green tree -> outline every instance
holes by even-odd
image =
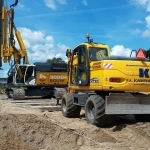
[[[58,58],[54,57],[55,58],[49,59],[48,58],[46,62],[53,63],[66,63],[62,58]]]
[[[145,54],[146,52],[146,57],[149,58],[150,58],[150,47],[148,50],[144,50]]]

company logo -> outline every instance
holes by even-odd
[[[50,76],[50,79],[67,79],[67,76],[59,76],[57,75],[53,76],[54,75]]]
[[[99,83],[99,78],[95,77],[90,79],[90,83]]]
[[[65,80],[66,78],[67,80],[67,76],[53,75],[51,75],[50,78],[50,82],[64,82]]]
[[[143,78],[144,77],[149,78],[149,74],[147,73],[149,73],[149,69],[147,69],[139,68],[139,77]]]
[[[45,76],[42,74],[40,74],[39,79],[42,81],[46,80],[46,76]]]

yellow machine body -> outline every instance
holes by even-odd
[[[71,69],[69,69],[70,73],[69,86],[73,93],[74,90],[88,90],[113,91],[122,91],[139,92],[149,92],[150,90],[150,61],[148,60],[138,60],[137,58],[129,57],[124,57],[110,56],[110,51],[108,46],[103,44],[94,44],[84,43],[82,44],[77,46],[68,57],[69,65]],[[90,48],[97,49],[105,49],[105,55],[101,50],[96,53],[96,59],[94,60],[90,59]],[[80,58],[80,62],[79,61],[78,54],[78,50],[83,47],[85,48],[85,53],[87,54],[81,54]],[[82,81],[87,81],[87,84],[80,84],[78,78],[77,80],[79,74]],[[79,69],[78,71],[78,69],[81,62],[81,65],[84,58],[86,62],[82,65],[83,69]],[[88,71],[84,69],[85,67],[89,68]]]

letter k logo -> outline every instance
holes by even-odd
[[[149,78],[149,73],[148,75],[149,69],[145,69],[145,70],[141,68],[139,68],[139,77],[143,77],[142,78],[144,77]]]

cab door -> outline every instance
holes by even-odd
[[[77,72],[77,85],[82,86],[89,86],[90,84],[90,72],[89,65],[88,52],[85,46],[79,46],[78,49],[78,57]]]

